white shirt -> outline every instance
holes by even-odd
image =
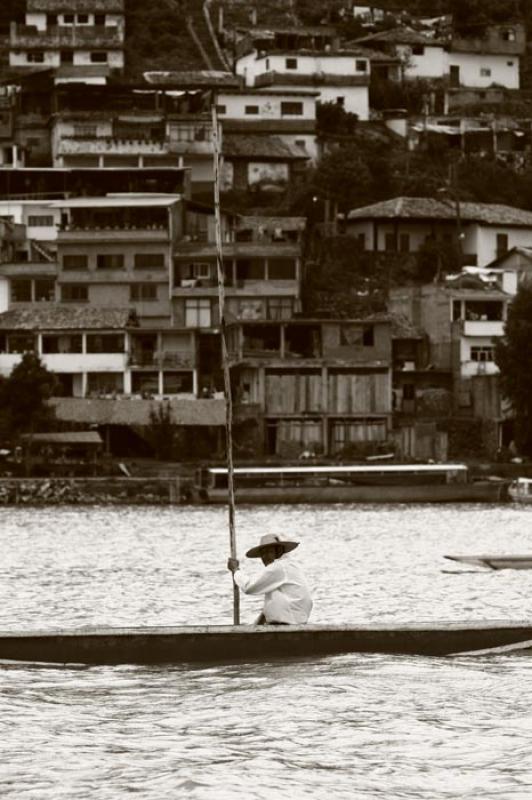
[[[278,622],[290,624],[303,624],[308,621],[313,605],[309,589],[302,571],[298,564],[290,558],[288,554],[284,554],[263,569],[261,573],[254,579],[244,574],[241,570],[237,570],[234,574],[235,583],[247,594],[264,594],[264,601],[263,612],[266,622]]]

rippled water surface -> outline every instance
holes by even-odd
[[[0,666],[0,798],[108,800],[134,794],[143,800],[232,798],[390,800],[447,798],[529,800],[532,795],[532,656],[462,657],[444,659],[357,655],[312,660],[201,668]],[[231,580],[225,568],[228,542],[225,510],[212,508],[75,509],[0,509],[0,629],[9,630],[102,624],[125,625],[229,623],[232,615]],[[300,538],[299,556],[314,589],[313,622],[412,622],[433,620],[530,619],[532,610],[532,571],[474,572],[442,559],[445,553],[532,553],[532,509],[513,506],[356,506],[243,508],[236,517],[239,552],[246,550],[266,530]],[[251,621],[258,612],[257,601],[242,598],[242,621]]]

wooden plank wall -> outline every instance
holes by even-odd
[[[374,372],[365,374],[329,374],[328,383],[328,412],[333,413],[385,413],[390,411],[389,377],[387,373]]]
[[[266,374],[266,413],[294,414],[308,412],[318,412],[322,410],[322,389],[321,374]]]

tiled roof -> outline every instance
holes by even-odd
[[[124,0],[27,0],[26,7],[27,12],[49,12],[60,13],[63,11],[70,13],[75,12],[102,13],[124,13]]]
[[[177,86],[185,88],[204,88],[212,86],[223,87],[233,87],[238,88],[242,83],[242,79],[230,72],[214,70],[178,71],[170,70],[168,71],[149,71],[142,73],[145,80],[148,84]]]
[[[396,28],[387,30],[356,39],[353,44],[377,43],[379,42],[397,44],[409,44],[414,45],[418,44],[426,46],[444,47],[444,42],[440,40],[431,38],[409,28]]]
[[[57,432],[45,433],[23,434],[21,438],[27,440],[31,440],[31,443],[70,444],[83,444],[102,445],[103,441],[99,433],[95,431],[79,431],[75,432]]]
[[[68,422],[74,422],[89,425],[150,425],[150,412],[157,408],[158,403],[154,400],[147,400],[128,397],[115,399],[105,398],[88,399],[72,398],[54,398],[49,403],[55,408],[57,419]],[[225,422],[225,401],[221,399],[197,399],[191,400],[174,399],[167,401],[170,406],[173,424],[184,426],[223,426]]]
[[[15,308],[0,314],[0,330],[24,330],[28,331],[49,330],[97,330],[122,329],[137,324],[134,312],[129,308],[96,307],[77,305],[65,305],[53,303],[45,303],[23,308]]]
[[[227,158],[246,158],[257,157],[280,160],[307,160],[310,156],[297,146],[286,143],[277,136],[246,135],[225,134],[223,141],[223,155]]]
[[[351,210],[348,214],[348,220],[363,219],[431,219],[456,220],[456,212],[454,201],[445,202],[432,198],[398,197],[390,200]],[[477,222],[489,225],[500,225],[520,227],[532,227],[532,212],[509,206],[499,204],[460,202],[460,214],[463,221],[470,222]]]
[[[294,216],[286,217],[277,216],[245,215],[239,218],[237,226],[238,229],[250,229],[257,230],[263,227],[267,227],[271,229],[278,228],[285,230],[294,230],[299,231],[304,230],[306,223],[306,217],[298,217]]]

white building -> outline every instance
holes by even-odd
[[[360,120],[369,119],[369,94],[370,58],[361,50],[326,50],[317,52],[305,50],[273,51],[269,52],[253,50],[237,58],[235,66],[236,72],[244,78],[246,86],[252,86],[276,91],[313,89],[319,93],[319,102],[334,102],[343,106],[346,111],[357,115]]]
[[[470,265],[486,266],[512,248],[532,244],[532,212],[508,206],[495,204],[460,202],[458,207],[452,200],[442,201],[429,198],[400,197],[353,210],[347,215],[346,225],[348,234],[356,238],[359,246],[369,251],[415,253],[421,250],[427,241],[441,241],[442,245],[454,242],[459,232],[461,236],[461,248],[465,259]]]
[[[396,28],[369,35],[355,41],[353,45],[370,48],[400,60],[403,79],[432,79],[443,78],[448,72],[448,55],[445,42],[431,38],[407,28]]]
[[[245,91],[227,90],[218,92],[216,101],[219,119],[223,124],[223,129],[229,133],[256,134],[263,134],[267,136],[276,136],[289,145],[302,148],[314,161],[318,156],[316,129],[316,100],[320,93],[312,90],[276,91],[250,89]]]
[[[9,63],[11,67],[21,68],[49,67],[70,74],[74,69],[78,80],[82,80],[85,71],[87,80],[98,82],[103,80],[110,70],[122,70],[124,65],[124,0],[71,0],[66,4],[60,0],[28,0],[24,26],[12,22],[9,43]]]
[[[494,86],[501,86],[507,89],[516,90],[520,89],[520,60],[518,55],[507,55],[491,53],[463,52],[452,51],[447,54],[448,60],[448,68],[447,72],[452,87],[458,87],[462,86],[472,88],[484,89]]]

